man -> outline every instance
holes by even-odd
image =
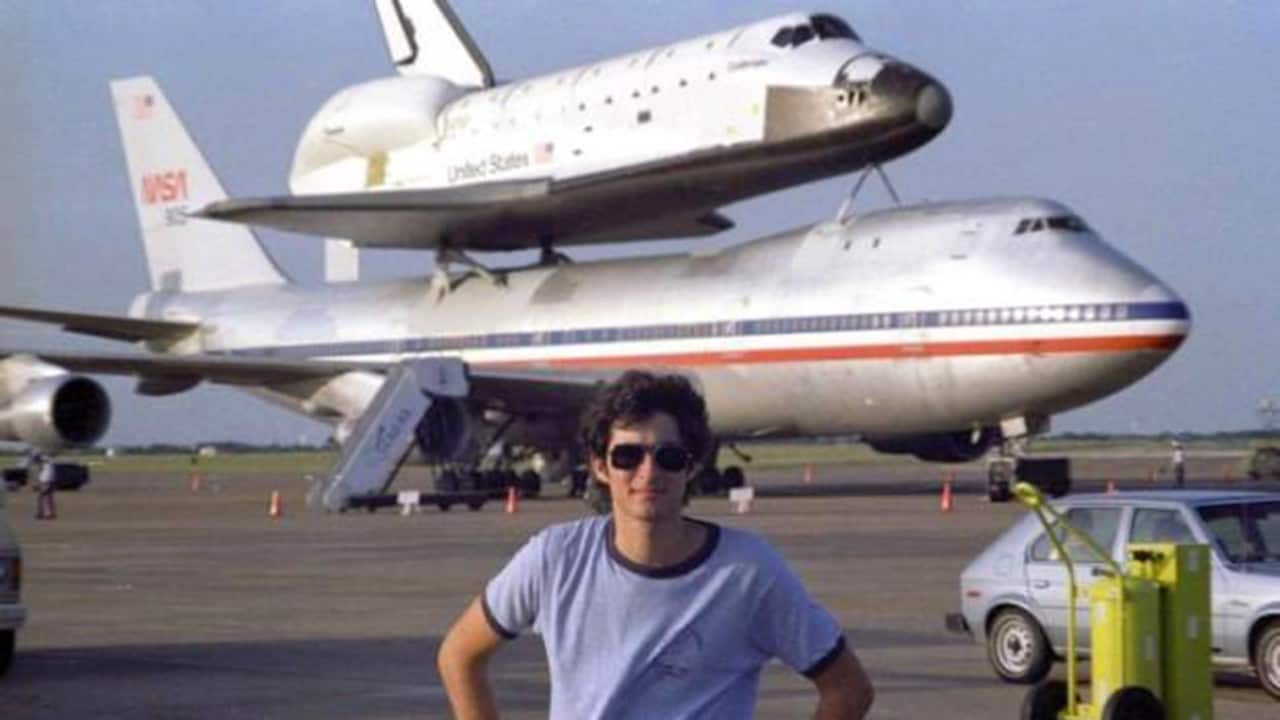
[[[1176,487],[1181,488],[1185,487],[1185,455],[1183,447],[1180,442],[1175,440],[1171,442],[1172,448],[1172,457],[1171,461],[1174,477]]]
[[[775,656],[811,680],[818,691],[817,718],[863,718],[874,697],[870,682],[833,617],[813,601],[779,555],[759,536],[682,516],[685,490],[712,444],[703,400],[682,377],[630,372],[604,389],[584,415],[582,435],[594,480],[609,488],[612,514],[554,526],[535,535],[473,601],[443,639],[437,664],[457,718],[497,718],[496,704],[487,677],[487,662],[504,640],[529,627],[542,636],[551,668],[551,718],[744,718],[753,716],[761,667]]]
[[[36,459],[39,468],[36,488],[38,492],[37,507],[35,519],[40,520],[49,520],[56,519],[56,508],[54,498],[55,471],[52,459],[42,455]]]

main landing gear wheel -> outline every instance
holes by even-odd
[[[1113,693],[1106,703],[1101,716],[1102,720],[1165,720],[1165,713],[1162,704],[1148,689],[1143,687],[1129,686],[1120,689]]]
[[[1052,660],[1047,639],[1037,622],[1028,613],[1016,608],[1006,608],[999,611],[991,623],[987,638],[987,649],[989,661],[998,675],[1007,682],[1018,684],[1034,684],[1044,678],[1051,668]]]
[[[1012,463],[995,461],[988,464],[988,496],[991,503],[1002,503],[1007,502],[1012,498],[1011,487],[1013,480],[1014,468]]]
[[[1034,686],[1027,694],[1022,705],[1021,720],[1058,720],[1059,712],[1065,709],[1068,705],[1067,684],[1056,679]]]

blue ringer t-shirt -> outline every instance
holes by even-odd
[[[797,671],[813,678],[845,648],[842,630],[830,614],[814,602],[780,556],[763,539],[751,533],[699,522],[708,529],[706,544],[690,558],[676,566],[649,568],[632,564],[616,550],[610,517],[596,517],[550,527],[536,534],[488,584],[482,597],[485,614],[494,630],[508,639],[527,628],[542,636],[549,660],[551,681],[551,718],[579,720],[593,718],[748,718],[753,716],[762,665],[775,656]]]

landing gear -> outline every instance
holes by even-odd
[[[536,498],[541,494],[542,480],[539,474],[530,470],[519,473],[509,469],[500,469],[484,470],[473,469],[465,470],[446,466],[437,472],[434,485],[436,493],[482,493],[494,498],[505,497],[508,487],[515,487],[523,498]]]
[[[1019,417],[1003,421],[1000,426],[1002,439],[997,449],[988,460],[988,497],[992,503],[1008,502],[1012,496],[1012,486],[1017,482],[1028,482],[1052,497],[1060,497],[1070,493],[1071,485],[1069,459],[1062,457],[1027,457],[1027,446],[1032,436],[1048,431],[1048,417]]]

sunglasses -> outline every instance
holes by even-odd
[[[627,471],[634,470],[641,465],[647,453],[652,455],[654,464],[661,470],[672,473],[684,472],[692,463],[692,454],[683,447],[671,444],[652,446],[628,443],[614,445],[609,451],[608,456],[610,465],[617,470]]]

